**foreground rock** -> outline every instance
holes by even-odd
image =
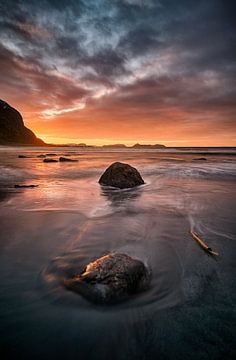
[[[76,292],[80,294],[90,301],[101,304],[106,304],[115,303],[126,299],[131,295],[147,289],[150,281],[150,273],[142,262],[125,254],[117,253],[113,253],[102,257],[88,264],[82,272],[72,278],[65,281],[65,285],[68,289]]]
[[[0,99],[0,144],[7,145],[23,144],[30,145],[38,145],[42,146],[46,144],[42,140],[37,138],[33,132],[29,129],[24,126],[23,118],[19,112],[4,101]]]
[[[54,163],[59,161],[55,159],[45,158],[43,161],[43,162],[48,163]]]
[[[59,160],[61,162],[76,162],[79,161],[75,159],[71,159],[64,157],[60,157]]]
[[[107,168],[101,177],[100,176],[99,182],[101,185],[105,185],[115,187],[122,189],[127,188],[131,188],[140,185],[144,184],[144,181],[141,176],[139,172],[133,167],[128,164],[117,162],[115,162]]]

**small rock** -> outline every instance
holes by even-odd
[[[100,178],[99,181],[100,184],[119,188],[122,189],[127,188],[131,188],[140,185],[144,184],[144,181],[141,176],[139,172],[133,167],[128,164],[117,162],[115,162],[108,167]]]
[[[17,184],[13,187],[18,188],[34,188],[39,186],[37,185],[19,185]]]
[[[59,161],[62,162],[76,162],[79,161],[75,159],[71,159],[63,157],[59,157]]]
[[[42,154],[37,156],[39,158],[46,158],[46,155]]]
[[[65,280],[65,285],[68,289],[76,292],[82,295],[88,300],[96,303],[105,304],[113,303],[121,301],[127,298],[131,295],[147,289],[150,281],[150,273],[142,262],[125,254],[119,253],[111,253],[96,260],[88,264],[82,272],[70,279]]]
[[[18,155],[18,158],[28,158],[28,156],[22,155]]]
[[[55,159],[49,159],[45,158],[43,161],[43,162],[48,163],[54,163],[59,161]]]
[[[207,161],[207,158],[203,157],[199,157],[201,158],[195,158],[192,160],[203,161]]]
[[[47,153],[46,156],[57,156],[57,154],[53,153]]]

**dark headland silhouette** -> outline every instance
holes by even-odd
[[[46,145],[43,140],[37,138],[35,134],[31,130],[24,126],[23,118],[19,112],[4,101],[0,99],[0,145],[29,145],[42,146]]]
[[[95,148],[100,147],[110,149],[116,148],[131,149],[158,149],[165,148],[165,146],[160,144],[148,145],[150,144],[140,144],[138,143],[132,146],[127,146],[124,144],[115,144],[99,146],[87,145],[83,143],[75,144],[47,144],[42,140],[36,137],[36,136],[29,128],[25,127],[22,116],[19,111],[18,111],[6,102],[0,99],[0,145],[21,145],[44,146],[56,146],[60,147],[64,146],[73,147],[71,146],[90,148]]]

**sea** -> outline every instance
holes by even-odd
[[[236,263],[235,259],[236,239],[236,148],[174,148],[143,150],[61,147],[11,147],[1,146],[0,151],[0,357],[4,360],[18,359],[115,360],[227,360],[235,358],[236,308]],[[125,253],[144,262],[151,272],[151,283],[147,290],[132,296],[126,301],[111,305],[96,305],[64,287],[63,281],[70,268],[77,266],[79,272],[91,261],[110,252]],[[106,168],[115,161],[127,163],[138,169],[146,184],[135,188],[122,190],[99,185],[98,180]],[[190,231],[195,231],[201,239],[220,256],[209,256],[192,237]],[[62,156],[79,161],[46,163],[38,156],[48,154],[47,158],[57,159]],[[15,188],[15,185],[38,185],[32,188]]]

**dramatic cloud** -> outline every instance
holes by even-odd
[[[236,145],[235,133],[236,87],[236,49],[235,9],[234,1],[212,0],[207,1],[183,0],[80,0],[0,1],[0,64],[1,98],[20,110],[27,124],[47,141],[64,142],[78,142],[87,140],[91,143],[119,141],[132,142],[139,140],[144,142],[161,141],[167,144],[200,145]]]

